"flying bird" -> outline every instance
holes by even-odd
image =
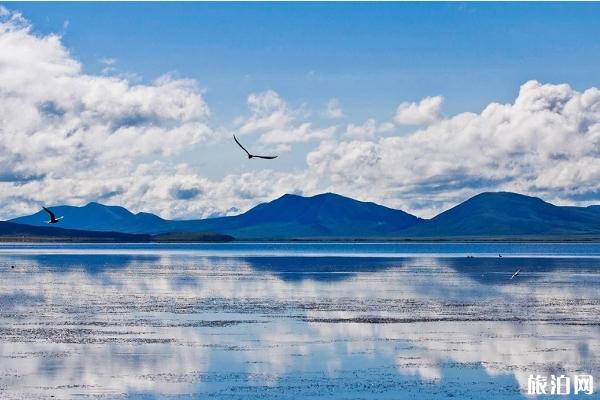
[[[44,206],[43,205],[42,209],[48,213],[50,217],[50,221],[47,221],[47,223],[52,224],[58,223],[63,217],[63,216],[57,218],[55,214],[49,209]]]
[[[521,270],[522,269],[518,269],[511,277],[510,279],[512,280],[514,278],[519,275],[519,274]]]
[[[274,159],[278,157],[276,156],[268,156],[254,155],[248,152],[237,139],[234,134],[233,136],[235,141],[238,145],[241,148],[245,151],[248,157],[248,159],[256,158],[267,159]]]

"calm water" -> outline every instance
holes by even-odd
[[[311,244],[235,243],[211,245],[0,245],[0,399],[45,398],[195,398],[252,399],[307,398],[322,399],[513,399],[526,398],[528,375],[592,374],[600,382],[600,244]],[[519,268],[522,273],[512,281],[509,276]]]

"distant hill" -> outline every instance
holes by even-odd
[[[80,230],[64,229],[52,227],[41,227],[24,225],[8,222],[0,221],[0,241],[62,241],[85,242],[147,242],[151,240],[151,236],[143,234],[132,234],[112,232],[84,231]]]
[[[238,238],[291,238],[362,237],[385,236],[418,223],[422,220],[401,210],[396,210],[369,202],[363,202],[331,193],[325,193],[310,197],[287,194],[268,203],[261,204],[242,214],[237,216],[208,219],[195,222],[205,230],[222,232]]]
[[[134,214],[122,207],[118,206],[108,206],[93,202],[82,207],[70,206],[60,206],[52,207],[53,212],[58,216],[65,216],[58,225],[62,228],[71,229],[102,231],[114,231],[128,233],[138,233],[151,234],[170,231],[169,222],[153,214],[145,213]],[[16,218],[9,221],[11,222],[36,226],[47,226],[48,215],[45,211],[41,210],[32,215]]]
[[[475,196],[456,206],[414,227],[398,232],[402,236],[426,236],[430,237],[451,236],[498,236],[529,235],[565,235],[600,234],[600,206],[583,207],[557,206],[546,202],[539,198],[508,192],[486,192]]]
[[[419,223],[420,219],[407,213],[372,203],[359,201],[331,193],[326,193],[310,197],[287,194],[271,202],[260,204],[243,214],[235,216],[183,221],[166,220],[152,214],[144,213],[133,214],[124,208],[116,206],[107,206],[96,203],[91,203],[83,207],[63,206],[51,207],[58,216],[64,216],[60,223],[61,227],[87,230],[109,231],[155,234],[171,232],[216,232],[233,236],[237,238],[288,238],[311,237],[363,237],[387,235]],[[13,219],[12,222],[37,226],[44,226],[48,218],[44,210],[32,215]]]

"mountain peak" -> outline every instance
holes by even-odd
[[[268,203],[263,204],[267,204],[275,202],[279,200],[303,200],[308,201],[321,200],[332,199],[343,200],[347,200],[356,202],[360,202],[360,201],[349,197],[334,193],[330,192],[323,192],[325,193],[314,194],[316,195],[307,196],[291,193],[287,193],[276,199]]]
[[[417,223],[420,219],[401,210],[396,210],[372,203],[359,201],[351,198],[328,192],[306,197],[294,194],[286,194],[273,201],[261,204],[238,216],[230,217],[231,228],[223,228],[225,232],[236,237],[274,237],[278,238],[291,237],[331,236],[346,237],[385,235],[402,229]],[[225,230],[233,229],[234,225],[237,232]],[[219,220],[223,227],[224,219]]]
[[[488,192],[483,192],[476,195],[471,198],[482,197],[496,197],[511,198],[534,199],[541,200],[539,197],[531,196],[514,192],[506,191],[486,191]]]
[[[511,192],[485,192],[474,196],[450,209],[441,213],[425,223],[408,230],[407,235],[422,236],[495,236],[528,235],[550,235],[592,233],[600,232],[600,222],[598,214],[579,207],[561,207],[546,202],[539,198]]]
[[[338,194],[330,192],[326,192],[318,194],[317,194],[311,197],[318,198],[344,198],[348,199],[350,198],[339,194]]]

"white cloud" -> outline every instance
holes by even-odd
[[[332,98],[327,102],[326,107],[324,114],[326,117],[334,119],[340,118],[344,116],[343,110],[339,101],[337,98]]]
[[[116,65],[118,60],[115,58],[105,57],[107,58],[101,58],[100,61],[103,65],[112,66]]]
[[[57,198],[64,196],[65,187],[43,189],[44,185],[59,180],[77,177],[82,180],[71,187],[73,197],[80,197],[82,188],[88,186],[88,180],[104,186],[94,178],[101,175],[119,174],[127,176],[138,157],[152,155],[170,156],[211,136],[211,130],[203,121],[209,114],[209,110],[194,81],[177,79],[165,75],[148,85],[133,85],[126,79],[85,74],[80,65],[61,44],[60,37],[55,35],[40,36],[33,33],[31,25],[18,14],[3,9],[0,24],[0,181],[7,182],[12,197],[17,196],[21,188],[37,183],[40,190],[24,194],[30,202],[53,190]]]
[[[336,130],[335,126],[323,128],[314,128],[311,122],[302,121],[298,122],[298,118],[302,116],[302,110],[298,109],[292,109],[275,91],[269,90],[265,92],[251,94],[247,100],[251,113],[250,117],[242,121],[239,130],[240,134],[246,134],[260,132],[261,134],[259,141],[264,144],[271,145],[279,145],[289,149],[289,145],[295,143],[326,139],[332,137]]]
[[[443,97],[439,96],[433,97],[426,97],[418,103],[412,102],[404,102],[399,105],[396,111],[395,118],[396,123],[403,125],[425,125],[434,122],[440,118],[440,109],[443,101]]]
[[[317,173],[330,178],[333,190],[359,196],[363,193],[376,200],[417,212],[424,216],[431,215],[483,190],[510,190],[537,195],[560,202],[600,200],[600,90],[593,88],[578,93],[567,85],[542,84],[530,80],[522,86],[514,104],[490,104],[480,113],[464,113],[434,122],[427,127],[404,136],[380,138],[376,140],[346,141],[339,143],[325,142],[307,156],[308,167]]]
[[[122,205],[133,211],[143,211],[155,213],[166,218],[206,217],[227,214],[232,209],[245,211],[260,202],[269,201],[286,193],[315,193],[319,179],[306,173],[289,173],[266,170],[251,173],[229,174],[218,180],[210,180],[202,176],[185,164],[171,166],[159,161],[134,165],[130,163],[117,163],[109,168],[95,168],[74,173],[66,177],[47,177],[42,180],[32,180],[20,183],[10,182],[0,182],[0,192],[11,194],[2,199],[2,211],[5,216],[14,216],[36,211],[40,208],[40,204],[69,204],[82,205],[90,201],[99,201],[106,204]]]
[[[348,124],[345,133],[346,136],[354,138],[360,138],[367,139],[372,138],[378,133],[390,132],[394,127],[393,123],[387,122],[379,124],[373,119],[368,119],[363,125]]]
[[[5,7],[1,5],[0,6],[0,17],[6,17],[11,15],[11,12]]]

